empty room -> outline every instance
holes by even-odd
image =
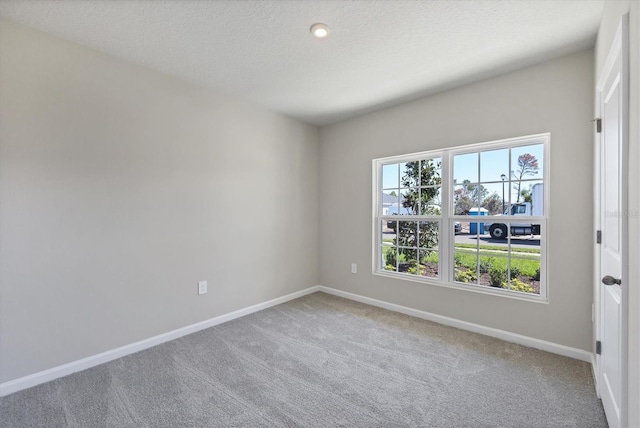
[[[634,427],[640,428],[640,4],[635,0],[121,0],[0,0],[0,427]]]

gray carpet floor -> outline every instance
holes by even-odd
[[[0,427],[26,427],[338,427],[607,427],[602,407],[595,394],[590,364],[380,309],[322,293],[317,293],[289,302],[0,399]]]

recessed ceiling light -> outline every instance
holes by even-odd
[[[329,29],[327,25],[322,23],[317,23],[312,25],[310,30],[314,37],[322,39],[328,37],[329,33]]]

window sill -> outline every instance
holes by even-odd
[[[469,284],[441,281],[433,278],[419,277],[415,275],[400,273],[393,273],[382,270],[372,272],[375,275],[390,278],[397,280],[417,282],[423,284],[454,289],[477,293],[530,302],[548,304],[548,297],[539,295],[529,295],[525,293],[498,288]]]

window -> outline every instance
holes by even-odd
[[[548,207],[546,192],[549,134],[537,135],[374,160],[374,234],[374,273],[397,278],[536,300],[546,300],[545,254]]]

